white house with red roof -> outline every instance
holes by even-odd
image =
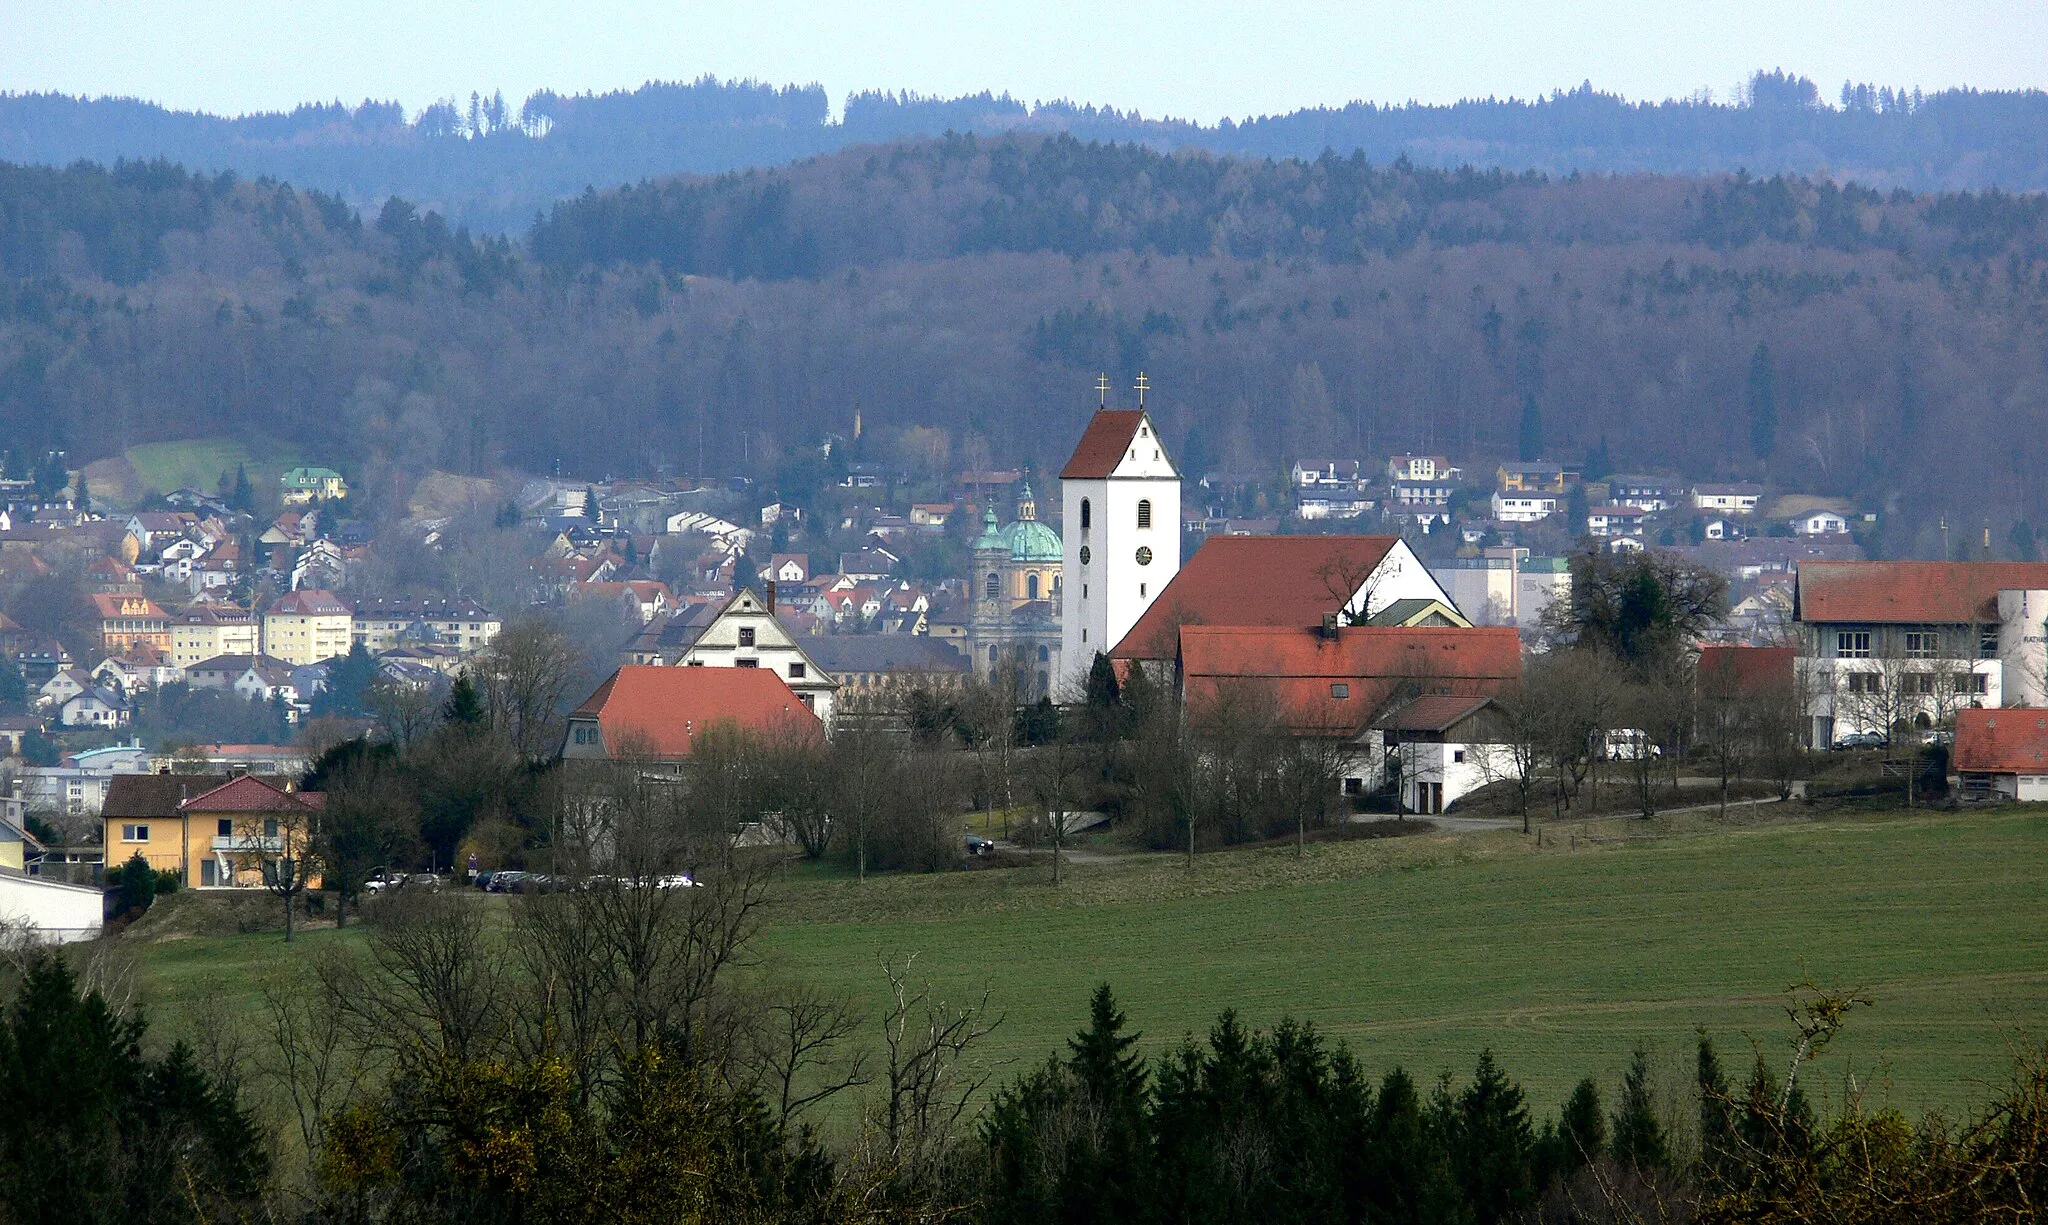
[[[1063,583],[1060,679],[1068,685],[1084,681],[1096,654],[1110,652],[1180,572],[1181,476],[1142,404],[1135,410],[1102,410],[1094,414],[1061,474],[1063,557]]]
[[[1986,800],[2002,799],[2029,802],[2048,800],[2048,711],[2020,709],[1965,709],[1957,712],[1951,768],[1963,798]]]

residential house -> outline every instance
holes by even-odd
[[[183,886],[193,888],[261,887],[267,870],[284,858],[305,862],[313,823],[324,795],[298,791],[290,778],[165,773],[118,779],[109,791],[102,815],[109,864],[123,862],[138,852],[156,870],[177,872]]]
[[[265,612],[263,628],[263,652],[291,664],[309,664],[348,653],[353,641],[353,608],[330,591],[319,589],[301,589],[281,597]]]
[[[798,638],[778,617],[774,603],[745,587],[721,603],[706,603],[676,614],[665,623],[636,637],[627,647],[627,657],[651,666],[763,669],[780,675],[803,703],[829,723],[837,681],[810,656],[806,645],[820,640],[815,637]]]
[[[347,572],[347,557],[340,545],[330,539],[320,538],[309,541],[298,553],[291,566],[289,582],[292,590],[308,589],[327,590],[343,585]]]
[[[230,605],[208,605],[191,606],[171,618],[172,649],[170,657],[173,664],[184,668],[223,655],[256,655],[261,647],[261,624],[255,612]]]
[[[125,526],[125,534],[134,541],[139,553],[152,556],[175,541],[197,533],[200,521],[197,515],[188,511],[171,512],[140,512],[130,517]]]
[[[1827,509],[1816,509],[1794,517],[1790,522],[1795,535],[1810,536],[1845,534],[1849,531],[1848,521],[1843,515]]]
[[[185,668],[187,684],[196,689],[238,690],[241,679],[255,669],[269,675],[288,674],[291,667],[286,661],[270,656],[258,654],[237,654],[212,657]]]
[[[31,640],[18,647],[14,656],[15,663],[22,670],[27,685],[33,688],[45,684],[60,671],[72,666],[74,662],[67,649],[54,640]]]
[[[140,595],[142,591],[141,579],[133,567],[118,557],[102,556],[88,563],[86,570],[86,582],[90,591],[94,593]]]
[[[138,645],[146,645],[169,653],[173,647],[169,615],[147,597],[137,594],[94,593],[91,598],[98,621],[101,647],[111,652],[123,651]]]
[[[356,601],[351,626],[351,642],[377,655],[406,643],[442,644],[470,653],[489,645],[503,628],[500,616],[467,596],[447,598],[381,598]]]
[[[1429,507],[1447,507],[1457,487],[1454,481],[1442,477],[1426,480],[1403,480],[1395,482],[1392,487],[1391,506],[1406,509]]]
[[[837,572],[856,580],[875,581],[888,578],[900,560],[899,556],[888,550],[871,545],[867,548],[859,551],[839,554]]]
[[[265,702],[280,701],[289,708],[296,708],[300,703],[301,689],[294,675],[296,670],[277,661],[260,659],[253,662],[232,683],[232,690],[246,700]]]
[[[1626,504],[1612,504],[1587,508],[1587,535],[1605,539],[1631,538],[1640,539],[1644,534],[1644,522],[1649,512],[1638,506]]]
[[[1563,495],[1571,485],[1579,483],[1580,477],[1578,470],[1554,463],[1538,462],[1503,462],[1496,470],[1497,490],[1508,493],[1545,493]]]
[[[1359,460],[1326,459],[1297,459],[1290,467],[1290,483],[1297,489],[1337,487],[1353,489],[1368,482],[1369,476],[1365,466]]]
[[[1810,562],[1799,565],[1794,586],[1794,612],[1806,649],[1802,663],[1804,695],[1814,744],[1828,744],[1852,730],[1890,734],[1901,727],[1942,727],[1962,708],[2048,705],[2048,652],[2044,652],[2041,627],[2048,619],[2048,563]]]
[[[1357,488],[1335,485],[1296,490],[1295,516],[1304,521],[1355,519],[1375,509],[1378,505],[1377,500]]]
[[[22,756],[23,742],[32,733],[39,733],[41,729],[41,720],[27,715],[0,715],[0,758]]]
[[[943,528],[956,508],[954,503],[913,503],[911,507],[910,520],[913,526],[920,528],[933,529]]]
[[[1685,489],[1678,483],[1657,477],[1635,474],[1616,474],[1606,479],[1607,500],[1611,504],[1633,506],[1649,512],[1668,511],[1679,505],[1685,498]]]
[[[1738,514],[1752,514],[1757,510],[1764,492],[1760,485],[1749,483],[1707,483],[1695,485],[1692,491],[1692,505],[1695,509],[1716,512]]]
[[[809,554],[778,553],[773,555],[762,576],[763,581],[776,583],[780,585],[803,584],[809,577]]]
[[[280,502],[285,505],[303,505],[317,500],[334,501],[345,499],[349,492],[347,484],[341,473],[325,467],[296,467],[285,472],[280,478]]]
[[[1539,625],[1544,612],[1555,600],[1569,593],[1571,583],[1568,562],[1565,558],[1533,557],[1527,547],[1493,546],[1482,550],[1479,556],[1453,558],[1431,565],[1432,575],[1453,598],[1457,608],[1478,625],[1508,625],[1531,629]]]
[[[92,670],[93,681],[127,695],[132,695],[183,679],[183,670],[173,663],[166,653],[147,647],[137,647],[127,652],[106,657]]]
[[[2033,802],[2048,800],[2048,713],[2038,709],[2008,709],[1968,708],[1956,711],[1951,768],[1958,791],[1963,799]]]
[[[1403,454],[1390,456],[1386,469],[1387,479],[1392,482],[1450,482],[1461,474],[1459,468],[1453,467],[1445,457]]]
[[[569,761],[586,761],[628,756],[676,768],[688,762],[703,734],[723,724],[765,736],[822,738],[825,726],[815,711],[777,673],[765,668],[660,667],[622,666],[569,715],[561,757]]]
[[[95,683],[57,705],[59,725],[69,728],[115,729],[127,726],[133,718],[133,706],[130,700],[117,691]]]
[[[54,709],[93,686],[96,682],[86,670],[74,667],[67,667],[58,670],[37,689],[38,705]]]
[[[1537,522],[1557,513],[1560,498],[1550,493],[1516,493],[1497,491],[1491,496],[1491,517],[1498,521],[1514,523]]]

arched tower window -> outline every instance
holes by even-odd
[[[997,599],[1000,594],[1000,578],[998,573],[992,571],[986,576],[985,585],[985,596],[989,599]]]
[[[1040,595],[1040,580],[1037,573],[1028,574],[1026,582],[1027,599],[1036,601]]]
[[[1091,504],[1089,499],[1083,498],[1080,503],[1079,519],[1081,529],[1085,532],[1091,527]]]
[[[1152,502],[1148,499],[1139,500],[1137,508],[1137,528],[1142,529],[1149,529],[1152,525]]]
[[[1040,662],[1049,662],[1049,647],[1042,645],[1038,649],[1038,658]]]

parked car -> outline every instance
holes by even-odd
[[[965,849],[967,855],[974,856],[990,854],[995,848],[994,841],[970,832],[965,835]]]
[[[1850,732],[1836,738],[1833,747],[1837,750],[1850,750],[1882,748],[1888,744],[1887,738],[1880,733],[1872,732]]]
[[[518,892],[529,874],[523,871],[509,870],[501,870],[490,874],[486,887],[487,892],[498,893]]]
[[[442,877],[432,873],[415,873],[403,878],[403,887],[411,889],[421,889],[433,891],[439,891],[443,885]]]
[[[659,877],[655,883],[657,888],[667,889],[676,888],[688,888],[701,887],[687,874],[672,874]]]
[[[371,894],[379,894],[399,886],[405,881],[405,875],[386,868],[379,868],[372,872],[363,885],[364,891]]]

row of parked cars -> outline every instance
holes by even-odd
[[[631,888],[649,887],[663,889],[699,887],[690,875],[679,873],[650,878],[625,877],[603,874],[579,877],[519,870],[480,871],[473,883],[478,889],[493,893],[543,893],[616,887]]]

